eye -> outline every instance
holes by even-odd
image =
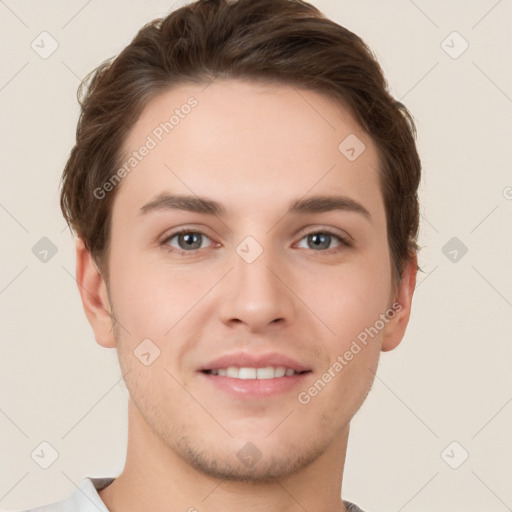
[[[306,240],[307,246],[304,248],[311,248],[317,251],[328,252],[327,250],[335,249],[331,252],[335,252],[343,246],[348,246],[350,245],[347,240],[339,235],[327,230],[322,230],[324,231],[319,231],[310,233],[300,240]],[[330,243],[335,239],[339,241],[338,245],[333,248]]]
[[[203,242],[205,238],[211,240],[205,234],[198,232],[185,229],[174,233],[167,237],[161,244],[172,246],[169,250],[171,252],[176,252],[180,253],[191,252],[198,249],[204,248]],[[177,246],[172,243],[172,239],[176,239]]]
[[[208,236],[201,232],[188,229],[183,229],[170,234],[161,243],[166,246],[169,252],[174,252],[183,255],[192,255],[198,250],[208,247],[206,240],[211,240]],[[317,251],[330,253],[339,251],[344,247],[351,246],[347,239],[335,233],[328,230],[322,230],[309,233],[300,240],[299,244],[306,239],[306,247],[298,245],[298,247]],[[335,241],[339,243],[333,247],[332,244]]]

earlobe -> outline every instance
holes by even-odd
[[[116,342],[113,330],[113,321],[111,315],[111,307],[107,292],[106,284],[93,259],[90,253],[86,248],[82,239],[78,238],[76,242],[76,276],[78,287],[85,313],[94,332],[95,338],[98,344],[107,348],[116,348]]]
[[[416,284],[417,264],[417,255],[415,251],[406,264],[402,273],[402,278],[397,288],[395,298],[395,302],[400,305],[396,309],[397,312],[393,318],[386,327],[383,337],[381,348],[382,351],[390,351],[397,347],[403,338],[409,321],[411,310],[412,300]]]

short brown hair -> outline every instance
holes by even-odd
[[[317,8],[301,0],[198,0],[144,26],[128,46],[116,57],[104,62],[84,79],[78,92],[81,111],[76,134],[76,141],[63,172],[60,205],[66,221],[81,239],[107,277],[111,214],[116,190],[97,200],[93,191],[102,186],[120,165],[122,146],[129,132],[149,101],[159,93],[183,83],[207,83],[218,77],[274,82],[292,85],[331,97],[347,108],[376,144],[379,156],[379,175],[386,211],[389,245],[394,277],[399,280],[405,263],[417,249],[416,244],[419,220],[418,188],[422,169],[415,144],[416,131],[414,121],[406,107],[392,97],[382,71],[372,52],[358,36],[324,16]]]

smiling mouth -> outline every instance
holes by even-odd
[[[287,378],[296,375],[301,375],[306,373],[310,373],[310,370],[301,371],[297,371],[291,368],[287,368],[282,366],[275,367],[271,366],[258,368],[252,367],[237,367],[232,366],[225,368],[221,368],[213,370],[202,370],[203,373],[215,376],[233,378],[243,380],[264,380],[278,378]]]

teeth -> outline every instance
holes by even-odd
[[[285,376],[286,372],[286,368],[284,367],[279,367],[275,368],[275,377],[281,377]]]
[[[258,368],[256,371],[256,376],[254,376],[258,379],[267,379],[274,378],[275,376],[275,369],[272,367],[265,367],[263,368]],[[242,370],[241,368],[239,376],[240,375],[242,374]]]
[[[261,380],[294,375],[298,373],[294,369],[282,367],[272,367],[272,366],[261,368],[242,367],[240,368],[232,366],[231,367],[214,370],[210,370],[209,373],[216,375],[223,376],[245,380],[250,379],[257,379]]]
[[[238,378],[241,379],[254,379],[256,378],[258,374],[258,370],[254,368],[240,368],[238,371]],[[235,370],[237,372],[236,368],[232,371],[234,377]]]
[[[239,376],[239,372],[238,368],[234,367],[228,367],[226,371],[226,376],[229,377],[234,378],[238,378]]]

